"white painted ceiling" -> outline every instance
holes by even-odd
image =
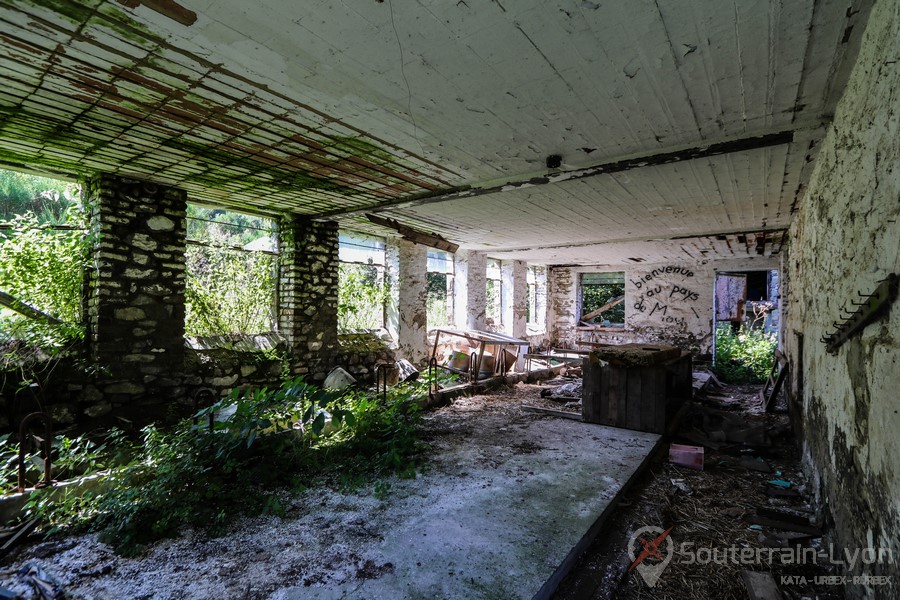
[[[872,1],[868,0],[636,0],[628,3],[597,0],[399,0],[331,1],[149,0],[89,1],[0,0],[0,163],[30,170],[75,176],[103,170],[183,186],[196,201],[270,212],[285,210],[337,219],[346,227],[384,234],[360,215],[376,210],[403,223],[437,233],[465,247],[539,263],[611,264],[634,252],[630,244],[656,244],[647,254],[684,252],[683,243],[704,245],[704,236],[779,231],[787,226],[809,173],[819,140],[843,88]],[[781,143],[655,165],[652,157],[782,132],[789,136]],[[566,181],[567,172],[643,157],[649,165]],[[553,172],[557,181],[478,192],[507,182],[517,183]],[[562,156],[562,167],[549,171],[544,162],[552,153]],[[732,252],[713,243],[712,258]],[[445,196],[465,188],[471,195]],[[674,237],[692,241],[659,244]]]

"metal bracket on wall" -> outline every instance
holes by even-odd
[[[861,301],[851,300],[851,304],[857,307],[855,311],[851,312],[842,307],[841,312],[849,315],[840,323],[834,322],[835,331],[819,340],[826,345],[826,350],[830,353],[835,354],[838,348],[855,334],[860,331],[887,311],[891,304],[897,299],[900,276],[892,274],[881,280],[876,288],[871,294],[865,295],[860,292],[856,292]]]

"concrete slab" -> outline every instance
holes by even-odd
[[[413,481],[397,482],[372,521],[380,533],[357,551],[373,569],[371,574],[332,584],[282,588],[272,597],[282,599],[330,599],[463,598],[504,599],[544,597],[554,589],[563,564],[575,559],[573,551],[652,451],[660,436],[555,418],[541,418],[497,425],[494,447],[483,443],[451,446],[430,472]]]

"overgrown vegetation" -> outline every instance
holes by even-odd
[[[415,398],[423,389],[400,386],[391,389],[386,401],[362,392],[341,393],[319,389],[298,378],[284,383],[279,389],[235,393],[167,431],[151,426],[143,429],[141,443],[126,448],[136,454],[126,465],[113,468],[102,486],[76,494],[53,494],[51,490],[38,490],[29,503],[29,512],[48,521],[53,531],[88,529],[100,531],[103,539],[125,554],[132,554],[151,541],[177,534],[184,526],[198,526],[221,532],[238,513],[283,515],[282,490],[299,490],[319,478],[338,486],[355,485],[393,473],[414,478],[420,448],[417,435],[420,414]],[[383,496],[390,487],[381,481],[375,491]]]
[[[383,326],[384,318],[384,309],[388,294],[388,289],[377,266],[371,264],[339,263],[338,309],[338,327],[341,332],[347,332],[379,328]]]
[[[586,314],[595,310],[624,295],[624,284],[611,284],[582,285],[582,314]],[[587,322],[598,323],[608,322],[612,324],[624,324],[625,308],[624,301],[610,308]]]
[[[0,170],[0,221],[8,221],[19,215],[30,213],[42,224],[66,224],[68,208],[77,203],[78,185],[69,182],[12,171]]]
[[[274,252],[274,224],[268,219],[222,210],[188,205],[188,245],[186,251],[187,270],[185,331],[187,336],[209,336],[233,333],[254,334],[273,330],[275,325],[275,291],[277,283],[277,256]]]
[[[761,383],[766,381],[774,361],[774,352],[777,344],[776,335],[766,333],[761,329],[744,325],[735,333],[729,324],[719,324],[716,330],[715,374],[727,383]]]
[[[451,320],[450,307],[451,307],[450,296],[450,278],[446,273],[430,272],[426,276],[427,289],[426,302],[426,310],[428,325],[429,329],[437,327],[444,327],[450,324]]]
[[[20,391],[34,382],[48,380],[61,358],[83,340],[82,289],[85,273],[90,265],[90,252],[93,240],[88,230],[88,214],[81,204],[79,187],[73,184],[7,171],[0,171],[0,211],[5,219],[0,224],[0,290],[56,319],[59,323],[32,319],[6,308],[0,309],[0,385],[7,385],[10,377],[15,377],[14,383]]]
[[[128,442],[122,430],[113,428],[95,440],[83,435],[72,438],[65,435],[56,435],[51,444],[51,467],[54,480],[62,481],[94,473],[122,462],[127,459]],[[0,439],[0,494],[4,495],[15,492],[18,486],[18,456],[19,448],[17,433],[11,433]],[[24,482],[26,487],[32,487],[44,478],[44,461],[38,448],[26,448]]]

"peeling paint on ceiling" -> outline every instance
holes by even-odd
[[[418,1],[413,3],[202,0],[0,0],[0,164],[69,177],[99,171],[141,177],[185,188],[195,201],[247,210],[337,215],[396,204],[382,214],[439,234],[466,247],[509,249],[568,243],[595,249],[599,242],[784,228],[801,193],[820,137],[843,88],[872,1],[803,0],[724,3],[719,0],[640,0],[628,4],[525,0],[513,4]],[[656,166],[565,182],[568,171],[774,133],[794,132],[793,142],[770,148],[695,159],[673,168]],[[486,196],[415,206],[399,202],[547,176],[546,156],[562,156],[556,182],[531,191],[511,187]],[[360,224],[354,215],[339,218],[346,227]]]

